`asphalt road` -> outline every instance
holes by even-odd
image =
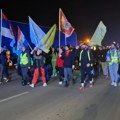
[[[100,77],[96,79],[95,84],[93,88],[88,88],[90,87],[86,86],[85,90],[81,91],[79,89],[79,79],[78,77],[77,82],[75,85],[69,84],[71,85],[67,88],[66,88],[62,85],[58,85],[58,79],[56,78],[53,79],[48,82],[48,86],[44,88],[44,87],[41,86],[41,83],[38,83],[35,88],[32,88],[28,86],[21,86],[20,82],[20,78],[18,77],[15,78],[8,83],[4,83],[4,84],[0,86],[0,120],[120,120],[120,86],[116,87],[111,86],[110,83],[110,79],[106,79],[102,76],[98,76]]]

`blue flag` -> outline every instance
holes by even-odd
[[[38,25],[29,17],[29,26],[30,34],[31,42],[36,46],[42,45],[42,40],[44,36],[45,38],[45,34],[46,35]]]

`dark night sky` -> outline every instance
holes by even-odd
[[[101,19],[103,22],[107,27],[107,33],[103,41],[103,45],[105,43],[110,43],[110,41],[120,41],[120,2],[115,2],[115,0],[112,2],[108,1],[108,2],[104,0],[104,2],[95,0],[97,1],[92,2],[92,0],[87,1],[83,0],[43,0],[43,2],[44,3],[40,3],[42,0],[0,0],[0,6],[8,18],[8,19],[16,21],[25,22],[29,23],[28,22],[28,16],[32,16],[30,17],[38,24],[42,26],[52,26],[55,22],[58,26],[58,22],[59,8],[61,7],[68,20],[72,25],[75,29],[76,34],[77,33],[79,41],[80,40],[82,40],[87,37],[91,37]]]

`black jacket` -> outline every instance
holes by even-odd
[[[80,65],[81,63],[81,68],[86,68],[88,63],[92,66],[94,61],[94,58],[90,50],[86,49],[87,50],[83,50],[83,52],[81,50],[80,54],[82,52],[81,57],[81,61],[79,57],[79,59]],[[88,54],[89,54],[90,58],[89,60]]]
[[[0,55],[0,64],[4,65],[2,66],[7,66],[7,60],[6,55],[3,51]]]
[[[45,57],[42,55],[36,56],[38,55],[34,55],[34,67],[36,68],[43,67],[45,63]]]

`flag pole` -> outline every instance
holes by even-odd
[[[32,51],[33,50],[29,43],[27,42],[29,47],[31,50]]]
[[[65,45],[67,45],[67,38],[65,33]]]
[[[1,30],[0,33],[1,31],[0,36],[0,52],[1,54],[1,50],[2,38],[2,8],[1,11],[1,24],[0,22],[1,26],[0,25],[1,29],[0,27]]]
[[[61,39],[60,32],[60,7],[59,10],[59,50],[60,48],[60,37]]]

